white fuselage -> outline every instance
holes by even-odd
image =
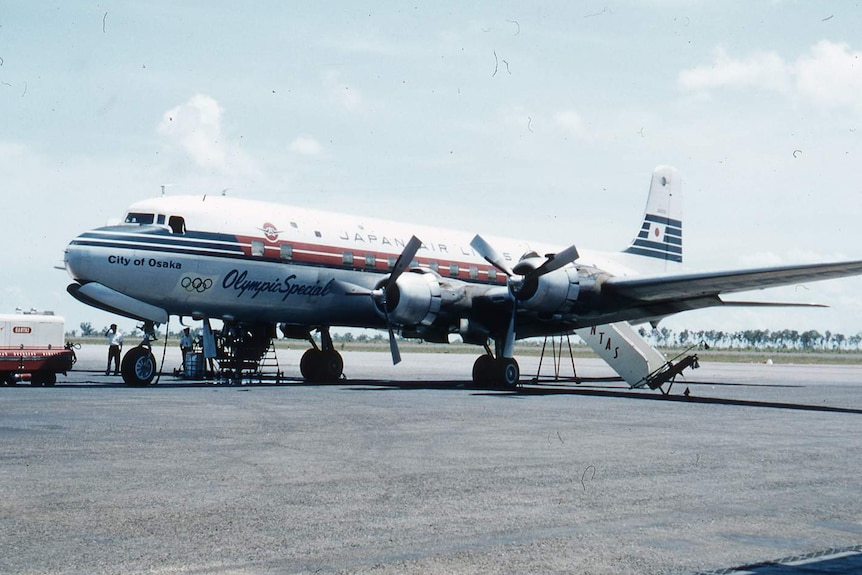
[[[444,284],[448,281],[471,294],[505,293],[506,277],[469,247],[473,234],[262,202],[215,196],[178,196],[144,200],[130,207],[123,224],[91,230],[72,241],[66,251],[66,267],[72,277],[81,284],[96,283],[114,292],[164,310],[169,315],[203,317],[250,322],[377,327],[386,325],[370,298],[344,296],[370,291],[386,276],[411,236],[417,236],[423,243],[414,260],[414,267],[435,273]],[[540,256],[560,250],[558,246],[488,236],[506,260],[515,265],[525,253],[534,252]],[[581,252],[578,265],[594,266],[616,276],[636,273],[625,264],[638,260],[625,255]]]

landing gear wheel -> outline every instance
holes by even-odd
[[[472,373],[472,377],[474,384],[480,387],[487,387],[493,382],[495,362],[494,358],[491,355],[485,354],[478,357],[474,363]]]
[[[143,347],[136,347],[127,352],[122,360],[121,367],[121,371],[122,377],[125,383],[130,386],[145,386],[150,384],[154,378],[156,373],[156,362],[154,357],[149,348]]]
[[[334,350],[322,351],[322,360],[320,364],[322,381],[327,382],[334,382],[341,378],[343,371],[343,359],[337,351]]]
[[[505,389],[516,389],[519,381],[520,375],[519,365],[514,358],[499,358],[497,368],[498,368],[497,379],[498,383]]]
[[[319,363],[321,351],[314,349],[308,349],[301,358],[300,365],[300,370],[301,374],[306,381],[311,381],[314,379],[314,375],[318,372],[317,364]]]
[[[316,383],[329,383],[337,381],[341,378],[343,371],[343,359],[337,351],[333,350],[308,349],[303,355],[300,362],[300,370],[303,377],[306,381]]]

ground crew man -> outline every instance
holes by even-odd
[[[119,332],[116,324],[111,324],[110,329],[105,333],[109,347],[108,352],[108,360],[105,375],[109,375],[111,370],[111,362],[114,361],[114,375],[120,375],[120,355],[123,342],[122,336]]]

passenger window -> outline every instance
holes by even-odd
[[[174,234],[183,234],[186,232],[184,218],[177,216],[171,216],[168,221],[168,224]]]
[[[478,270],[477,266],[470,266],[469,269],[469,275],[470,279],[477,279],[478,277]]]
[[[396,256],[389,256],[388,259],[388,268],[390,269],[394,268],[397,258]]]
[[[252,256],[259,257],[263,257],[265,248],[263,240],[252,240],[251,245],[251,250]]]
[[[489,268],[487,271],[488,279],[492,281],[496,280],[496,276],[497,276],[495,268]]]
[[[449,267],[450,276],[457,277],[459,273],[459,265],[456,263],[451,263]]]
[[[374,268],[376,265],[376,256],[373,254],[366,254],[365,257],[365,266],[368,268]]]
[[[280,249],[280,259],[288,261],[292,260],[293,251],[291,244],[281,244]]]
[[[343,252],[343,260],[342,260],[344,265],[353,265],[354,257],[352,252]]]
[[[439,266],[438,262],[434,261],[429,262],[429,267],[433,272],[437,273],[439,270]]]

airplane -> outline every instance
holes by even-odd
[[[330,332],[333,327],[386,329],[393,363],[401,362],[395,334],[445,344],[453,334],[484,349],[473,365],[472,378],[477,384],[507,388],[517,387],[521,372],[513,353],[516,339],[571,333],[597,326],[653,322],[683,311],[726,305],[771,306],[775,303],[724,301],[724,294],[862,274],[862,260],[700,273],[671,273],[683,258],[681,176],[675,168],[659,165],[652,174],[644,216],[632,242],[620,252],[607,253],[410,224],[217,195],[162,196],[133,203],[120,223],[86,231],[71,241],[65,251],[64,266],[74,281],[66,289],[75,299],[94,307],[144,323],[145,343],[128,351],[122,361],[123,380],[130,385],[148,385],[156,373],[156,363],[148,345],[156,326],[167,322],[170,316],[204,321],[204,356],[211,358],[218,354],[210,320],[220,320],[231,335],[230,347],[237,366],[257,365],[279,330],[285,337],[307,340],[311,346],[302,357],[299,371],[308,382],[334,382],[343,377],[343,359],[333,345]],[[320,346],[312,334],[320,332]]]

